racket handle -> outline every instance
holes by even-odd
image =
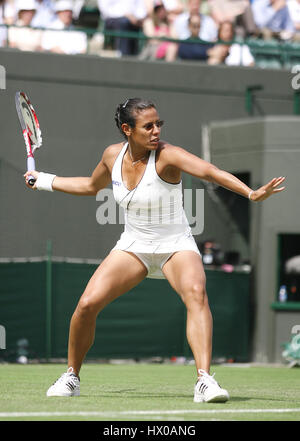
[[[29,185],[32,186],[33,186],[36,181],[36,179],[32,176],[30,176],[28,182]]]
[[[31,156],[30,155],[27,159],[27,171],[31,170],[35,170],[35,161],[33,157]],[[33,176],[29,176],[28,180],[28,184],[31,186],[33,186],[36,181],[36,180]]]

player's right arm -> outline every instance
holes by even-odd
[[[90,177],[65,177],[55,176],[52,182],[52,190],[58,191],[75,195],[96,195],[98,191],[106,187],[111,181],[111,170],[116,154],[116,145],[107,148],[104,152],[101,160],[93,172]],[[39,172],[33,171],[27,171],[24,176],[27,187],[34,189],[37,189]],[[37,181],[32,188],[28,183],[27,179],[30,175],[35,177]]]
[[[109,171],[106,166],[103,157],[93,172],[91,176],[87,177],[64,177],[56,176],[53,181],[52,186],[53,190],[59,191],[75,195],[96,195],[98,191],[104,188],[108,185],[111,180]]]

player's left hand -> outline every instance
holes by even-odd
[[[284,190],[285,188],[284,186],[279,188],[278,187],[284,182],[285,178],[286,177],[281,177],[277,178],[274,178],[269,182],[265,185],[254,191],[253,192],[250,197],[251,201],[253,201],[258,202],[263,201],[271,196],[271,195],[276,194]]]

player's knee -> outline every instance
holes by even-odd
[[[187,307],[191,307],[196,305],[199,306],[204,306],[205,303],[207,299],[206,289],[205,284],[200,283],[196,282],[197,283],[192,283],[188,286],[186,288],[185,292],[183,296],[184,303],[185,303]]]
[[[93,316],[97,314],[97,309],[95,304],[90,297],[84,297],[82,298],[81,298],[77,306],[76,310],[76,314],[77,314],[82,317],[89,317]]]

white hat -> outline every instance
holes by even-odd
[[[16,8],[17,12],[21,11],[22,10],[35,10],[37,9],[37,5],[35,0],[18,0],[16,4]]]
[[[55,11],[58,12],[62,11],[69,10],[73,11],[73,2],[69,0],[60,0],[55,3]]]

